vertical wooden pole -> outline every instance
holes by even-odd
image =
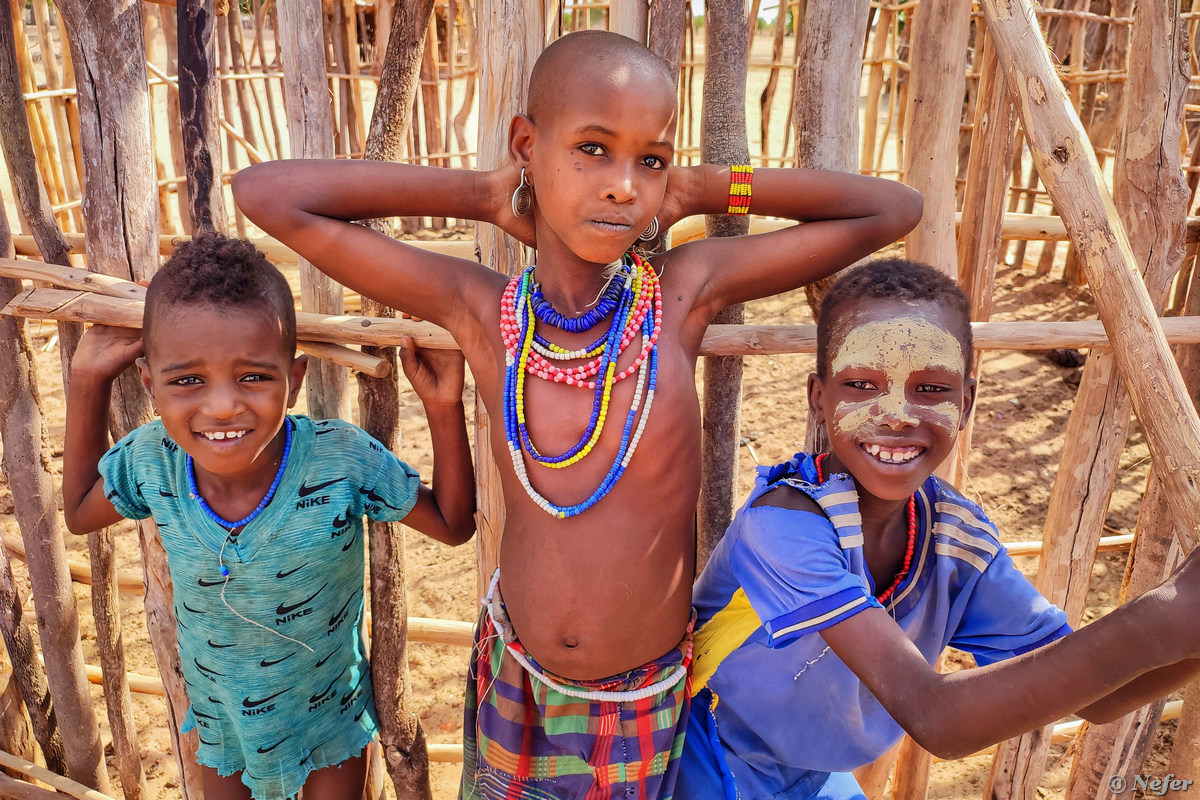
[[[529,75],[535,61],[547,43],[544,33],[540,3],[535,0],[488,0],[478,3],[480,119],[479,134],[477,165],[479,169],[493,169],[508,158],[507,122],[516,114],[525,111]],[[478,591],[481,598],[498,563],[504,521],[504,507],[500,487],[500,476],[494,461],[495,457],[506,458],[508,454],[492,452],[491,421],[481,403],[476,402],[476,451]],[[476,226],[476,241],[482,263],[507,275],[517,274],[525,266],[519,243],[495,226],[481,224]]]
[[[909,91],[905,133],[906,183],[920,191],[924,199],[924,215],[916,228],[907,235],[905,252],[908,257],[928,263],[946,274],[957,276],[955,233],[955,180],[957,164],[952,155],[957,153],[965,80],[965,65],[971,6],[959,0],[924,0],[916,17],[911,49]]]
[[[405,540],[400,525],[376,522],[370,527],[372,634],[372,681],[380,723],[384,758],[399,800],[427,800],[431,798],[425,737],[411,703],[407,653],[407,602],[405,586]],[[432,14],[433,0],[401,4],[395,7],[374,110],[367,132],[365,159],[398,162],[411,117],[426,26]],[[387,359],[392,368],[387,378],[373,378],[360,374],[360,416],[367,431],[394,450],[399,446],[399,418],[398,375],[395,348],[364,348],[364,352]],[[394,311],[363,295],[362,314],[394,317]],[[390,220],[374,220],[370,226],[392,235]]]
[[[771,66],[767,84],[760,96],[760,149],[764,164],[769,166],[770,142],[770,120],[780,76],[781,65],[788,12],[787,2],[781,2],[778,7],[776,19],[773,28]]]
[[[23,721],[28,731],[41,748],[46,767],[59,774],[66,774],[68,767],[65,757],[62,738],[55,715],[53,702],[42,667],[38,664],[31,633],[23,618],[22,604],[18,595],[7,553],[0,545],[0,630],[8,656],[12,684],[18,689],[17,696],[23,709],[21,715],[12,714],[7,711],[0,715],[0,720],[7,721],[15,716],[24,716],[25,710],[29,712]],[[18,281],[3,279],[0,283],[0,297],[6,298],[16,295]],[[14,740],[18,739],[16,730],[5,732]],[[6,221],[0,220],[0,227],[7,229]],[[9,698],[13,694],[7,690],[2,697]],[[11,327],[4,335],[14,333]],[[16,335],[25,336],[23,330]]]
[[[958,237],[958,280],[971,302],[972,321],[986,321],[990,317],[996,265],[1001,257],[1001,231],[1009,170],[1016,148],[1015,137],[1016,111],[1006,86],[996,54],[981,27],[977,40],[983,52],[979,91],[964,194],[963,215]],[[952,484],[964,486],[973,431],[974,409],[966,426],[959,434],[953,468],[948,473]],[[981,376],[980,355],[977,351],[972,375],[978,380]]]
[[[332,158],[334,154],[332,121],[322,35],[324,16],[320,0],[295,0],[278,5],[278,45],[281,55],[291,157],[296,158]],[[325,361],[310,359],[306,389],[309,412],[316,418],[349,418],[348,375],[345,369]],[[338,315],[343,313],[342,287],[302,259],[300,265],[302,308],[307,311]]]
[[[1194,682],[1186,690],[1183,701],[1183,709],[1176,730],[1175,746],[1169,764],[1169,771],[1180,777],[1200,776],[1200,753],[1197,748],[1200,741],[1200,682]],[[1186,790],[1169,792],[1167,796],[1170,800],[1182,800],[1187,797]]]
[[[224,233],[226,228],[222,176],[222,162],[218,133],[218,85],[216,71],[214,0],[179,0],[176,7],[177,18],[179,73],[179,99],[181,115],[181,136],[185,156],[190,217],[194,236],[204,232]]]
[[[612,0],[609,11],[609,30],[631,38],[643,44],[647,43],[649,8],[647,0]]]
[[[177,30],[176,12],[173,8],[159,5],[158,10],[160,24],[165,40],[165,72],[169,75],[178,75],[179,70],[178,61]],[[168,135],[168,142],[173,172],[173,177],[181,178],[186,172],[185,159],[180,136]],[[180,223],[185,234],[190,236],[192,231],[186,187],[177,184],[173,189],[179,209]],[[171,86],[165,85],[164,90],[166,99],[168,120],[181,120],[178,91],[171,91]]]
[[[1134,264],[1143,268],[1148,298],[1154,308],[1160,308],[1183,256],[1188,190],[1179,166],[1178,149],[1187,79],[1177,68],[1184,49],[1180,27],[1164,1],[1140,3],[1135,17],[1134,50],[1138,57],[1131,62],[1127,112],[1116,165],[1113,203],[1125,227]],[[1068,425],[1064,449],[1051,494],[1038,579],[1039,591],[1066,611],[1072,625],[1080,623],[1095,554],[1128,428],[1130,393],[1118,370],[1116,355],[1110,350],[1091,353]],[[1002,745],[994,761],[991,779],[996,795],[1033,798],[1043,770],[1050,732],[1048,727]]]
[[[0,648],[0,749],[31,762],[38,762],[37,750],[38,744],[34,736],[31,722],[11,664],[8,655],[4,648]],[[5,575],[0,574],[0,593],[4,590]],[[0,624],[4,623],[2,611],[0,612]],[[11,573],[8,579],[11,586]]]
[[[795,133],[797,166],[855,173],[859,171],[859,137],[858,100],[860,81],[862,44],[865,40],[870,0],[809,0],[806,7],[791,112]],[[836,278],[831,276],[804,287],[810,308],[816,319],[822,298]],[[824,450],[825,434],[810,418],[807,423],[806,448],[812,451]]]
[[[684,37],[685,17],[685,0],[651,0],[648,36],[648,47],[670,66],[678,84]]]
[[[749,7],[745,1],[708,5],[706,17],[707,37],[701,128],[701,161],[726,165],[749,163],[745,115],[745,89],[747,73],[749,39],[746,35]],[[743,364],[741,356],[704,357],[704,387],[702,433],[702,480],[698,510],[697,572],[701,569],[730,522],[737,484],[741,388]],[[747,216],[711,215],[704,218],[707,237],[745,235],[750,230]],[[744,321],[744,304],[737,304],[720,311],[712,322],[739,324]]]
[[[12,491],[14,510],[28,556],[28,565],[41,644],[46,654],[46,673],[62,738],[62,752],[68,776],[107,794],[109,785],[103,757],[103,748],[85,673],[74,597],[56,508],[44,420],[41,414],[35,364],[22,319],[4,317],[0,319],[0,441],[4,445],[0,465]],[[7,303],[20,289],[18,281],[4,280],[0,282],[0,301]],[[44,702],[33,686],[30,708]],[[15,591],[3,611],[7,615],[15,599]],[[52,748],[53,728],[45,731]],[[42,706],[48,718],[51,710]],[[3,229],[7,235],[7,217]]]

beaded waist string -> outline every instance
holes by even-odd
[[[638,255],[628,252],[594,308],[579,318],[566,318],[554,309],[533,279],[533,266],[509,282],[501,301],[501,334],[507,351],[503,404],[506,439],[515,471],[531,500],[557,519],[578,515],[604,497],[620,479],[640,440],[653,400],[658,363],[656,342],[661,328],[662,300],[658,279],[651,266]],[[613,385],[635,375],[637,382],[614,461],[602,482],[585,501],[569,506],[555,505],[535,490],[529,480],[524,454],[543,467],[554,469],[569,467],[590,454],[602,434],[608,414]],[[544,455],[534,445],[527,430],[524,388],[528,376],[594,391],[591,415],[578,442],[559,455]],[[583,349],[569,350],[551,342],[535,332],[536,322],[577,334],[600,326],[608,318],[608,330]],[[618,358],[637,339],[641,347],[631,365],[617,373]],[[564,367],[559,363],[586,359],[584,363]]]

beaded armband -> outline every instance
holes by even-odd
[[[729,192],[728,207],[727,213],[731,215],[746,215],[749,211],[752,193],[753,167],[749,165],[732,165],[731,170],[731,180]]]

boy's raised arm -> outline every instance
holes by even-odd
[[[707,285],[699,301],[715,313],[725,306],[794,289],[829,275],[899,239],[919,222],[924,204],[919,193],[903,184],[881,179],[839,172],[789,168],[760,169],[754,169],[749,213],[797,220],[805,224],[753,236],[705,239],[680,246],[680,254],[687,248],[689,261],[703,265]],[[730,168],[703,165],[692,168],[675,168],[670,172],[661,223],[695,214],[725,214],[729,206]]]
[[[268,162],[248,167],[234,176],[232,187],[237,204],[254,223],[338,281],[401,310],[449,328],[460,316],[455,304],[464,298],[470,304],[472,292],[505,279],[473,262],[433,253],[398,242],[352,221],[384,217],[433,215],[474,219],[499,224],[515,234],[531,237],[507,209],[511,168],[487,172],[445,169],[369,161],[296,159]]]
[[[99,461],[108,448],[108,423],[111,391],[114,379],[142,353],[141,331],[95,326],[83,336],[73,359],[67,399],[63,469],[63,500],[66,525],[73,534],[84,534],[115,523],[123,518],[104,494],[104,482],[98,471]]]
[[[947,674],[937,674],[894,621],[881,609],[869,609],[820,632],[828,644],[869,689],[894,718],[923,748],[943,758],[957,758],[1081,710],[1109,719],[1132,709],[1200,674],[1198,633],[1193,621],[1200,610],[1200,561],[1194,553],[1184,567],[1167,583],[1077,631],[1042,648],[996,664]]]

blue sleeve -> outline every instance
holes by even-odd
[[[741,517],[739,538],[729,555],[730,567],[768,633],[768,644],[774,647],[842,621],[871,606],[879,607],[862,578],[851,570],[848,558],[839,545],[836,530],[825,516],[810,512],[764,506],[746,510]]]
[[[363,514],[373,520],[388,522],[400,521],[409,514],[416,502],[420,485],[418,472],[388,450],[371,439],[379,449],[371,448],[378,458],[378,466],[373,475],[364,485],[364,503]]]
[[[140,478],[138,467],[146,463],[144,455],[140,458],[138,451],[139,431],[135,430],[122,439],[101,457],[98,467],[100,474],[103,479],[106,496],[119,514],[128,519],[144,519],[151,516],[151,511],[142,494],[141,490],[145,480]]]
[[[994,663],[1039,648],[1071,632],[1064,612],[1040,595],[1030,582],[1015,566],[1006,551],[1001,550],[980,577],[972,592],[962,619],[950,642],[951,646],[971,653],[981,666]]]

